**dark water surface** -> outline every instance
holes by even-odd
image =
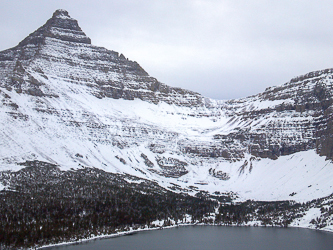
[[[90,249],[97,250],[107,250],[111,249],[120,250],[130,249],[141,250],[214,250],[218,249],[227,250],[251,249],[262,250],[273,250],[277,249],[290,250],[300,249],[319,250],[333,250],[333,233],[319,231],[306,229],[293,228],[249,227],[235,227],[213,226],[187,226],[176,228],[141,232],[126,236],[91,241],[79,244],[48,248],[54,250],[86,250]]]

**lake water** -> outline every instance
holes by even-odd
[[[54,250],[112,250],[127,250],[131,249],[140,250],[214,250],[218,249],[229,250],[253,249],[260,250],[273,250],[277,249],[292,250],[300,249],[309,250],[333,250],[333,233],[319,231],[307,229],[293,228],[249,227],[200,226],[187,226],[169,229],[148,231],[141,232],[126,236],[103,239],[91,241],[79,244],[48,248]]]

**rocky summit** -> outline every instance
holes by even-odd
[[[91,40],[81,29],[76,21],[64,10],[57,10],[48,21],[13,48],[0,52],[0,167],[2,171],[17,171],[32,162],[55,165],[64,170],[92,167],[111,173],[124,174],[154,181],[166,189],[193,195],[200,191],[232,195],[235,200],[294,200],[305,201],[333,194],[333,141],[332,137],[333,109],[332,103],[333,69],[328,69],[309,73],[291,80],[280,86],[268,88],[264,92],[246,98],[233,100],[214,100],[188,90],[167,86],[151,76],[137,63],[114,51],[92,45]],[[8,182],[2,181],[0,189],[6,189]]]

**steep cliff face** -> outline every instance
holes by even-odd
[[[237,140],[241,144],[247,147],[247,151],[253,155],[258,157],[275,159],[280,156],[316,148],[319,153],[331,159],[329,141],[331,132],[330,129],[331,106],[333,102],[332,97],[332,70],[328,69],[322,71],[312,72],[306,75],[295,78],[283,85],[266,89],[263,93],[250,97],[239,100],[233,100],[225,102],[222,107],[229,116],[233,116],[233,121],[238,123],[238,131],[225,135],[215,135],[215,139],[228,142]]]
[[[333,107],[332,105],[330,106],[325,111],[323,117],[316,133],[317,138],[316,143],[316,145],[317,153],[322,156],[326,156],[326,158],[332,160],[333,158]]]
[[[332,81],[333,69],[318,71],[296,78],[281,86],[269,88],[257,95],[237,100],[218,101],[203,97],[198,93],[165,85],[149,75],[138,63],[129,60],[117,52],[94,46],[75,20],[65,10],[57,10],[46,23],[13,48],[0,52],[0,165],[2,169],[17,169],[26,161],[42,161],[58,165],[65,169],[87,166],[100,168],[112,172],[125,173],[155,180],[162,186],[175,188],[173,181],[177,181],[180,191],[193,192],[200,187],[212,192],[236,190],[245,196],[259,184],[248,180],[257,178],[273,166],[288,174],[275,174],[274,186],[282,185],[283,179],[294,180],[289,173],[304,175],[308,180],[298,185],[304,194],[329,195],[333,190],[322,178],[333,175],[330,162],[323,163],[321,156],[331,160],[333,156],[332,124],[333,120]],[[272,196],[266,199],[289,198],[289,189],[276,194],[272,185]],[[325,194],[305,188],[316,183],[324,183]],[[315,166],[310,172],[306,167],[313,166],[320,161],[328,171],[321,171],[322,166]],[[290,169],[296,166],[304,166],[294,173]],[[316,170],[320,176],[315,180],[311,179]],[[243,184],[247,189],[237,189],[241,180]],[[305,157],[303,152],[309,152],[311,159]],[[286,164],[289,168],[280,167],[281,163]]]

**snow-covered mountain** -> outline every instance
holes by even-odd
[[[63,169],[93,167],[116,173],[124,173],[156,181],[163,187],[192,194],[200,190],[232,194],[240,200],[250,199],[263,200],[291,200],[305,201],[333,194],[333,145],[332,132],[333,108],[332,103],[333,69],[314,72],[295,78],[281,86],[268,88],[263,93],[242,99],[223,101],[212,100],[192,91],[167,86],[151,76],[136,62],[130,61],[122,54],[92,45],[90,40],[78,25],[77,21],[69,16],[66,10],[57,10],[44,26],[34,32],[13,48],[0,52],[0,170],[19,170],[23,162],[37,160],[58,165]]]

